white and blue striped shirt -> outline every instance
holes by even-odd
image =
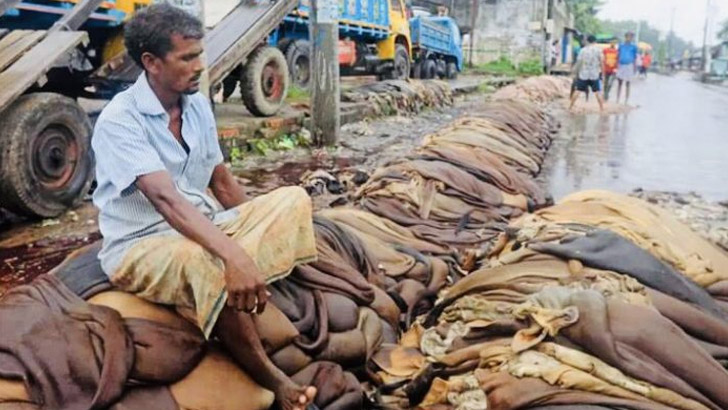
[[[182,136],[189,149],[189,155],[168,129],[170,118],[149,85],[146,75],[142,74],[133,86],[118,95],[104,108],[95,126],[92,142],[96,163],[97,188],[93,196],[94,203],[100,211],[99,225],[103,240],[103,246],[99,256],[104,271],[110,276],[114,274],[127,250],[141,239],[158,235],[179,235],[162,217],[147,198],[136,188],[136,180],[140,176],[157,171],[168,171],[181,195],[217,224],[235,216],[235,209],[223,212],[221,206],[206,192],[214,167],[224,161],[218,140],[214,116],[207,98],[199,93],[182,97]]]

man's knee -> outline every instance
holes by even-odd
[[[280,203],[288,205],[289,208],[298,209],[303,206],[308,206],[310,208],[311,200],[304,188],[297,186],[288,186],[279,188],[271,194],[274,194],[280,198]]]

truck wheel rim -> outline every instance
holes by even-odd
[[[265,98],[271,101],[277,101],[281,99],[283,93],[284,81],[280,72],[281,71],[275,62],[270,62],[263,68],[262,79],[262,88]]]
[[[44,129],[35,140],[31,151],[33,171],[40,183],[48,189],[55,190],[62,189],[71,180],[77,165],[79,156],[79,146],[70,130],[62,126],[53,125]]]
[[[409,69],[407,65],[407,57],[400,54],[397,55],[398,58],[395,58],[395,73],[397,78],[400,79],[409,77]]]

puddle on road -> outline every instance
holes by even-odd
[[[540,179],[545,188],[551,192],[557,200],[572,192],[587,189],[606,189],[627,193],[637,188],[685,193],[695,192],[710,200],[722,200],[728,198],[728,185],[724,182],[728,171],[726,156],[728,149],[728,113],[725,109],[728,104],[728,88],[704,85],[684,76],[669,77],[653,76],[646,81],[638,81],[633,90],[633,102],[638,108],[628,112],[609,116],[560,114],[562,128],[550,151]]]

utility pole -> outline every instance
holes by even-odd
[[[340,129],[340,100],[339,77],[338,48],[338,4],[336,0],[311,0],[312,21],[310,37],[312,41],[312,58],[310,62],[312,77],[311,90],[312,94],[311,99],[311,130],[314,143],[319,146],[336,144],[339,139]]]
[[[670,28],[667,39],[667,55],[668,65],[672,61],[673,57],[673,51],[674,29],[674,23],[675,19],[676,7],[673,6],[671,13],[671,21]]]
[[[469,62],[469,66],[472,67],[473,65],[473,55],[475,44],[474,39],[475,41],[476,26],[478,15],[478,11],[479,5],[478,0],[472,0],[471,7],[471,26],[470,39]]]

